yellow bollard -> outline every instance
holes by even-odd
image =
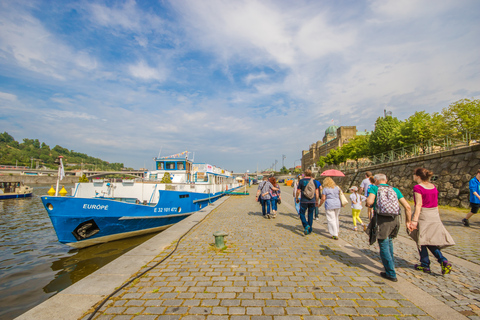
[[[55,190],[52,185],[51,187],[47,193],[51,196],[54,196],[55,194]]]
[[[59,192],[60,196],[66,196],[68,192],[67,191],[64,187],[63,185],[62,188]]]

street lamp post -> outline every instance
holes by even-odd
[[[298,159],[294,161],[294,171],[296,168],[296,163],[297,161],[301,161],[301,159]]]

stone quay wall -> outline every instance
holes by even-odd
[[[14,182],[18,181],[22,182],[27,185],[34,184],[56,184],[57,176],[48,176],[44,175],[40,176],[30,175],[26,175],[4,174],[0,174],[0,181],[5,182]],[[65,176],[60,182],[60,184],[72,184],[78,182],[79,177],[75,176]]]
[[[361,182],[365,177],[365,172],[370,170],[373,174],[382,173],[386,174],[390,185],[397,187],[408,200],[413,200],[413,187],[415,183],[413,180],[413,173],[416,168],[423,167],[434,172],[434,177],[433,182],[439,191],[439,205],[448,205],[454,207],[469,208],[469,181],[476,173],[480,166],[480,145],[476,144],[471,146],[417,157],[409,159],[403,160],[361,168],[357,170],[345,171],[345,177],[335,177],[334,180],[344,191],[348,190],[350,186],[355,186],[360,187]],[[323,167],[320,172],[335,167]],[[318,180],[322,181],[323,177],[316,176]]]

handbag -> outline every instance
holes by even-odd
[[[342,207],[344,207],[349,203],[347,199],[343,193],[341,189],[340,190],[340,199]]]
[[[378,215],[374,214],[365,232],[368,234],[369,238],[369,244],[371,245],[376,242],[377,238],[378,230],[377,220],[377,216]]]

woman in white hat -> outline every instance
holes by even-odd
[[[361,195],[357,192],[358,190],[357,186],[353,186],[349,189],[353,192],[350,196],[350,199],[352,203],[351,205],[352,211],[352,215],[354,227],[353,230],[357,232],[357,219],[361,226],[362,226],[364,231],[365,231],[367,227],[360,218],[360,214],[362,207],[362,201],[365,201],[366,199],[367,198],[362,195]]]

